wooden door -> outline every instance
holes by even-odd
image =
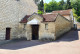
[[[39,32],[38,34],[39,30],[39,25],[32,25],[32,40],[38,40],[39,36]]]
[[[11,29],[10,28],[6,28],[6,40],[10,40],[10,31]]]

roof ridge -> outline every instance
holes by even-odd
[[[69,9],[65,10],[54,10],[57,11],[64,11],[71,10],[73,9]],[[52,12],[54,12],[53,10]]]
[[[57,15],[59,13],[51,13],[49,14],[42,14],[45,15],[51,15],[56,14]]]

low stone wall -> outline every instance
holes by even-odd
[[[61,37],[59,36],[69,31],[71,28],[72,27],[71,22],[64,18],[60,16],[59,15],[55,23],[55,28],[56,34],[56,38],[59,37]]]

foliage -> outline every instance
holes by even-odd
[[[66,0],[68,1],[66,2],[63,0],[59,1],[61,2],[55,2],[57,1],[53,0],[47,4],[46,2],[44,5],[44,10],[47,12],[51,12],[55,10],[60,10],[71,9],[72,8],[71,3],[71,1],[70,0]]]
[[[64,10],[66,6],[66,2],[65,4],[64,0],[62,0],[59,2],[59,6],[60,8],[58,9],[63,10]]]
[[[40,4],[38,4],[38,10],[44,11],[44,4],[43,0],[41,0]]]
[[[40,14],[40,15],[44,13],[42,12],[44,11],[38,10],[38,14]]]
[[[72,8],[73,8],[77,11],[75,12],[79,17],[80,15],[80,0],[71,0]]]
[[[73,16],[77,18],[78,17],[76,13],[75,15],[76,11],[73,7],[72,12],[73,10]]]
[[[68,9],[72,9],[71,2],[70,0],[67,0],[66,8]]]
[[[80,22],[80,15],[77,19],[78,22]]]
[[[73,7],[75,11],[73,15],[74,15],[74,17],[78,20],[76,21],[80,22],[80,0],[71,0],[72,9]]]
[[[78,20],[79,22],[80,10],[80,0],[66,0],[66,2],[63,0],[62,0],[58,2],[55,1],[57,0],[53,0],[48,3],[44,3],[44,8],[45,12],[51,12],[56,10],[60,10],[73,9],[73,12],[74,18],[75,16]]]
[[[46,2],[44,5],[44,10],[47,12],[51,12],[55,10],[58,10],[59,8],[59,6],[57,2],[56,1],[52,1],[47,4]]]

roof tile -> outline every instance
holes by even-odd
[[[45,14],[41,15],[40,16],[44,18],[43,22],[52,22],[53,21],[54,22],[55,21],[58,14],[59,13],[61,15],[70,15],[70,13],[72,9],[68,9],[70,10],[66,10],[54,11],[53,12],[49,14]],[[27,23],[27,19],[32,15],[26,15],[21,21],[20,23]]]
[[[55,21],[56,18],[58,14],[46,14],[42,15],[39,15],[44,18],[44,22],[48,22]],[[20,23],[27,23],[27,19],[32,15],[26,15],[21,21]]]
[[[68,9],[70,10],[66,10],[54,11],[51,13],[58,13],[62,15],[70,15],[70,13],[72,9]]]

